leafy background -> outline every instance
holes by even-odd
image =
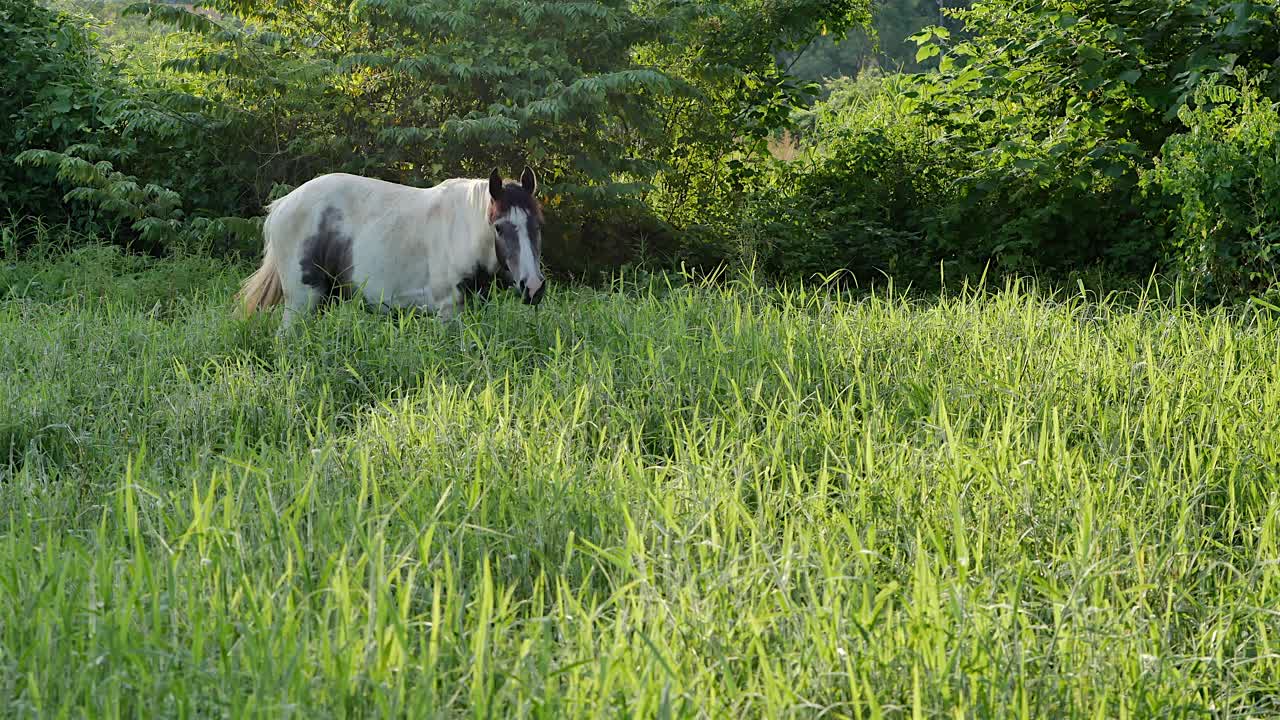
[[[0,0],[0,32],[7,47],[0,78],[13,91],[0,100],[0,203],[15,218],[40,218],[155,254],[194,247],[219,254],[256,254],[263,205],[316,174],[343,170],[425,187],[447,177],[534,165],[544,179],[551,222],[546,262],[555,273],[592,281],[629,265],[758,268],[778,280],[836,273],[862,285],[894,279],[922,287],[982,273],[1143,279],[1154,270],[1189,287],[1191,296],[1214,301],[1267,293],[1276,274],[1276,100],[1280,98],[1278,1],[1162,0],[728,0],[714,4],[684,0],[361,0],[353,3],[216,0],[200,5],[79,0]]]

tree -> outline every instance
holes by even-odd
[[[693,260],[705,258],[709,263],[734,253],[722,243],[734,241],[735,224],[752,192],[760,189],[762,160],[768,158],[768,141],[793,124],[795,110],[809,105],[819,88],[796,78],[777,62],[779,54],[796,53],[825,34],[843,34],[852,26],[865,26],[870,20],[870,0],[726,0],[698,12],[661,43],[651,43],[643,47],[641,57],[695,89],[695,95],[656,97],[666,142],[662,166],[647,200],[665,221],[682,228],[695,245],[684,248]]]
[[[641,161],[621,136],[647,130],[644,100],[652,92],[671,92],[676,86],[663,73],[631,63],[628,52],[634,43],[657,31],[656,23],[633,12],[624,0],[601,2],[506,0],[363,0],[353,5],[339,2],[288,3],[213,0],[204,6],[222,15],[217,21],[171,5],[147,4],[132,8],[201,36],[202,42],[185,56],[166,62],[167,69],[203,77],[202,98],[216,102],[224,111],[251,114],[271,128],[259,189],[267,182],[291,184],[326,170],[345,170],[413,182],[435,181],[445,175],[485,173],[489,167],[534,162],[553,185],[559,179],[604,182],[611,172]]]
[[[31,169],[56,173],[73,188],[67,199],[103,209],[128,210],[136,230],[161,243],[190,228],[190,219],[204,219],[204,234],[227,234],[233,218],[259,216],[265,202],[319,173],[345,171],[413,184],[431,184],[449,176],[486,174],[492,168],[536,164],[554,204],[567,198],[616,194],[627,188],[614,181],[619,172],[645,173],[652,162],[643,149],[658,127],[652,97],[680,91],[682,85],[658,70],[636,64],[629,50],[638,42],[660,38],[670,22],[637,13],[626,0],[600,2],[508,0],[441,1],[364,0],[353,5],[329,0],[305,3],[250,0],[213,0],[194,9],[171,3],[138,3],[126,11],[179,29],[179,41],[160,46],[159,77],[137,77],[131,86],[112,90],[149,107],[152,118],[177,118],[184,133],[133,123],[130,132],[96,144],[34,143],[21,158]],[[148,200],[130,196],[137,189],[165,190]],[[253,247],[247,225],[233,233]],[[148,202],[160,215],[137,217]],[[105,159],[120,146],[129,152]]]
[[[879,67],[888,72],[915,72],[936,66],[936,63],[916,61],[917,47],[909,38],[928,25],[958,26],[960,24],[944,15],[944,10],[968,7],[968,0],[875,0],[872,5],[872,30],[856,25],[843,35],[830,34],[817,38],[813,44],[799,53],[782,57],[783,65],[790,64],[793,72],[798,78],[817,81],[844,76],[851,77],[870,67]],[[953,27],[953,31],[960,32],[960,27]]]

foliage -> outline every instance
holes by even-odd
[[[904,76],[888,74],[875,67],[869,67],[853,76],[833,78],[823,83],[823,99],[806,108],[795,113],[792,130],[811,147],[822,149],[828,134],[839,134],[854,130],[866,124],[874,126],[882,121],[883,112],[916,105],[916,101],[905,96],[903,84]],[[871,116],[864,121],[857,113],[883,102],[885,107],[869,110]],[[912,112],[897,113],[897,119],[907,122],[912,122]]]
[[[239,192],[219,158],[225,147],[217,141],[225,124],[184,98],[155,94],[126,76],[120,63],[99,52],[96,37],[86,29],[83,19],[45,9],[32,0],[3,0],[7,14],[2,26],[21,50],[6,58],[5,71],[15,89],[0,173],[7,176],[0,198],[12,215],[31,215],[74,223],[81,231],[120,235],[144,249],[155,250],[204,239],[256,235],[255,224],[216,212],[237,209],[233,201]]]
[[[136,5],[132,10],[172,24],[192,38],[189,50],[164,62],[164,69],[195,80],[192,92],[211,107],[208,112],[227,121],[224,145],[240,144],[236,184],[247,191],[233,209],[242,214],[257,214],[262,203],[315,176],[328,172],[351,172],[414,185],[431,184],[450,176],[487,174],[494,165],[512,172],[526,162],[536,165],[552,195],[550,203],[587,194],[604,202],[625,188],[608,183],[614,173],[644,166],[634,147],[646,137],[645,100],[648,94],[677,89],[661,72],[631,64],[626,53],[631,44],[659,28],[618,1],[593,3],[367,1],[354,5],[324,1],[282,12],[276,4],[227,0],[205,4],[206,15],[167,5]]]
[[[869,23],[869,0],[734,0],[709,6],[714,9],[683,25],[670,41],[641,47],[641,58],[696,88],[698,96],[658,98],[665,144],[655,147],[663,161],[645,201],[664,222],[684,232],[682,256],[696,263],[712,264],[734,254],[740,223],[754,197],[770,189],[761,173],[762,161],[769,157],[769,142],[794,123],[796,110],[808,106],[818,89],[789,75],[776,59],[779,54],[798,51],[824,33],[837,33]]]
[[[1182,107],[1178,115],[1189,131],[1168,138],[1159,161],[1146,178],[1148,186],[1176,202],[1175,227],[1171,249],[1173,266],[1212,297],[1234,299],[1264,290],[1280,281],[1280,108],[1258,91],[1258,82],[1247,78],[1240,88],[1209,82],[1197,88],[1193,103]]]
[[[79,24],[30,0],[0,0],[0,47],[5,48],[0,60],[0,127],[0,203],[10,214],[62,217],[60,205],[50,199],[51,172],[30,173],[15,165],[14,158],[27,147],[65,147],[88,140],[103,124],[112,122],[120,103],[111,77],[104,77],[92,38]]]
[[[863,284],[889,275],[903,281],[937,280],[937,270],[925,230],[933,208],[946,203],[950,181],[963,172],[967,158],[953,151],[917,111],[919,102],[902,94],[903,77],[877,78],[863,74],[857,81],[834,82],[830,97],[806,119],[807,137],[819,140],[819,147],[806,158],[776,165],[771,183],[775,189],[752,208],[753,249],[763,270],[776,277],[824,275],[836,269],[850,270],[853,279]]]
[[[839,31],[865,16],[865,0],[743,0],[713,5],[672,0],[579,2],[364,0],[354,5],[328,0],[282,10],[278,4],[245,0],[211,0],[196,11],[173,3],[136,3],[127,12],[176,28],[178,41],[158,40],[112,73],[127,73],[132,84],[116,93],[181,118],[187,127],[69,147],[55,143],[31,145],[23,160],[72,186],[69,199],[121,214],[152,244],[222,236],[250,237],[254,226],[234,219],[260,215],[262,204],[319,173],[350,172],[416,185],[530,163],[538,168],[551,208],[548,235],[562,240],[547,256],[589,268],[605,258],[634,260],[649,233],[669,255],[679,251],[668,241],[675,229],[702,223],[721,235],[733,209],[712,199],[721,188],[739,183],[744,157],[764,152],[766,138],[789,122],[790,112],[810,96],[773,63],[774,52],[796,47],[822,31]],[[639,193],[658,187],[657,217],[635,203]],[[99,160],[122,145],[128,151],[105,166]],[[220,249],[257,245],[225,238]]]
[[[858,302],[824,293],[627,279],[614,293],[554,287],[537,313],[511,299],[476,308],[462,330],[412,316],[391,320],[337,307],[285,346],[273,343],[270,326],[232,320],[223,301],[244,269],[208,261],[136,261],[116,252],[0,267],[12,292],[0,304],[0,702],[13,716],[249,717],[291,707],[299,716],[692,717],[902,716],[1033,717],[1275,716],[1280,689],[1275,608],[1280,604],[1280,501],[1272,478],[1280,444],[1280,319],[1272,312],[1197,312],[1161,300],[1051,296],[1023,285],[917,303],[889,294]]]
[[[1276,0],[1223,4],[1215,0],[1072,0],[1040,0],[1022,3],[982,1],[955,15],[975,31],[972,37],[954,38],[940,27],[920,33],[920,58],[939,57],[939,74],[918,78],[930,95],[921,108],[949,134],[952,143],[982,157],[987,171],[966,189],[968,206],[946,223],[949,228],[971,228],[982,237],[994,233],[993,254],[1011,267],[1078,265],[1102,258],[1147,269],[1156,248],[1143,242],[1144,236],[1157,238],[1160,221],[1143,204],[1138,186],[1139,171],[1149,167],[1174,127],[1177,112],[1200,82],[1240,67],[1263,68],[1280,58],[1280,20]],[[963,244],[974,236],[955,239]]]
[[[918,33],[918,60],[938,63],[938,71],[882,81],[873,73],[829,83],[831,95],[816,111],[799,115],[797,124],[819,161],[788,167],[777,181],[785,200],[767,202],[759,214],[765,245],[775,248],[774,265],[783,271],[828,272],[844,267],[863,277],[870,267],[896,268],[899,280],[921,281],[940,263],[951,263],[961,273],[982,271],[991,261],[998,272],[1060,275],[1098,265],[1133,276],[1145,274],[1169,255],[1169,199],[1143,192],[1139,179],[1151,169],[1177,126],[1177,113],[1200,84],[1241,69],[1270,67],[1280,52],[1280,26],[1275,3],[1145,2],[1081,2],[984,0],[953,16],[968,28],[962,36],[940,26]],[[881,108],[911,105],[911,111],[897,113],[887,133]],[[1280,85],[1270,78],[1265,92],[1280,99]]]
[[[82,24],[23,0],[5,0],[7,40],[18,49],[3,70],[17,91],[6,107],[3,201],[11,213],[61,217],[144,246],[258,250],[257,223],[264,203],[317,174],[341,170],[416,185],[530,163],[538,168],[549,205],[547,260],[564,274],[587,278],[644,260],[705,267],[753,256],[778,277],[849,270],[861,281],[888,271],[909,282],[932,281],[941,262],[954,272],[1067,273],[1098,266],[1127,275],[1145,275],[1157,264],[1219,276],[1210,286],[1264,284],[1265,264],[1245,270],[1192,259],[1187,208],[1227,190],[1192,189],[1175,161],[1153,174],[1162,152],[1210,153],[1169,139],[1182,131],[1177,117],[1201,85],[1243,70],[1255,77],[1280,59],[1280,0],[985,0],[947,3],[793,0],[535,2],[531,0],[321,0],[296,7],[256,0],[215,0],[196,10],[165,2],[134,5],[124,31],[137,33],[139,17],[155,23],[151,37],[128,52],[101,53]],[[874,51],[858,38],[881,37],[880,59],[903,52],[891,42],[944,7],[941,22],[913,36],[910,69],[937,68],[903,77],[874,67],[815,86],[805,62],[823,62],[831,39],[849,37],[860,64]],[[1232,223],[1248,223],[1255,239],[1268,236],[1267,212],[1250,210],[1223,221],[1222,252],[1265,258]],[[1280,75],[1260,84],[1261,99],[1280,100]],[[80,0],[57,1],[89,11]]]
[[[131,48],[151,43],[157,37],[156,29],[149,26],[144,18],[128,15],[123,11],[136,0],[46,0],[46,6],[86,20],[88,25],[97,35],[104,50],[113,55],[127,55]]]
[[[939,264],[948,265],[951,277],[984,272],[994,258],[996,271],[1079,270],[1120,247],[1113,218],[1093,211],[1106,186],[1100,181],[1083,188],[1071,180],[1085,169],[1073,164],[1045,165],[1037,177],[1024,162],[1004,164],[981,150],[975,151],[976,139],[950,133],[924,110],[939,91],[906,76],[879,77],[866,72],[857,79],[832,82],[830,97],[799,121],[811,157],[778,167],[775,182],[778,191],[761,203],[753,217],[766,268],[781,275],[829,273],[837,269],[850,270],[860,282],[888,272],[900,282],[935,285],[939,279]],[[1140,235],[1133,243],[1151,242],[1151,235]]]
[[[860,26],[852,28],[845,35],[829,34],[815,38],[812,44],[798,53],[784,55],[782,59],[796,77],[806,80],[823,81],[855,76],[876,66],[891,72],[914,72],[927,69],[929,61],[917,62],[917,45],[909,39],[925,27],[948,21],[940,12],[940,6],[957,7],[960,3],[935,0],[873,0],[871,8],[872,21],[870,30]]]
[[[1266,66],[1279,56],[1280,23],[1274,0],[1221,4],[1214,0],[1173,1],[1115,0],[1038,0],[1028,3],[980,2],[956,15],[969,27],[982,29],[976,35],[953,40],[949,31],[930,28],[917,35],[921,57],[941,57],[939,77],[921,79],[948,92],[934,96],[929,108],[942,122],[957,126],[973,116],[1014,137],[1030,136],[1000,151],[1015,155],[1033,140],[1043,147],[1088,139],[1106,142],[1096,155],[1100,169],[1119,158],[1132,157],[1141,149],[1156,151],[1170,131],[1178,109],[1203,79],[1229,74],[1235,66]],[[1063,128],[1023,128],[1023,124],[1058,119]]]

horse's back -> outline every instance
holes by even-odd
[[[351,206],[402,199],[421,191],[416,188],[379,179],[345,173],[331,173],[315,177],[299,186],[273,204],[272,209],[277,206],[302,205],[313,207],[338,204]]]
[[[359,227],[368,223],[369,217],[385,215],[389,209],[412,204],[413,197],[421,192],[416,188],[373,178],[344,173],[331,173],[318,176],[300,185],[268,207],[267,230],[272,242],[288,245],[300,242],[306,235],[316,232],[316,228],[327,221],[331,224],[338,223],[349,228]]]

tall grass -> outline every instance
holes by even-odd
[[[91,249],[71,256],[5,265],[0,320],[0,713],[7,717],[883,717],[1012,718],[1273,717],[1280,712],[1280,370],[1280,322],[1266,311],[1192,311],[1158,299],[1052,295],[1026,285],[948,295],[929,302],[643,280],[602,292],[556,287],[537,311],[504,297],[468,312],[461,326],[340,306],[279,345],[271,321],[233,321],[226,300],[243,270],[196,259],[145,264]]]

